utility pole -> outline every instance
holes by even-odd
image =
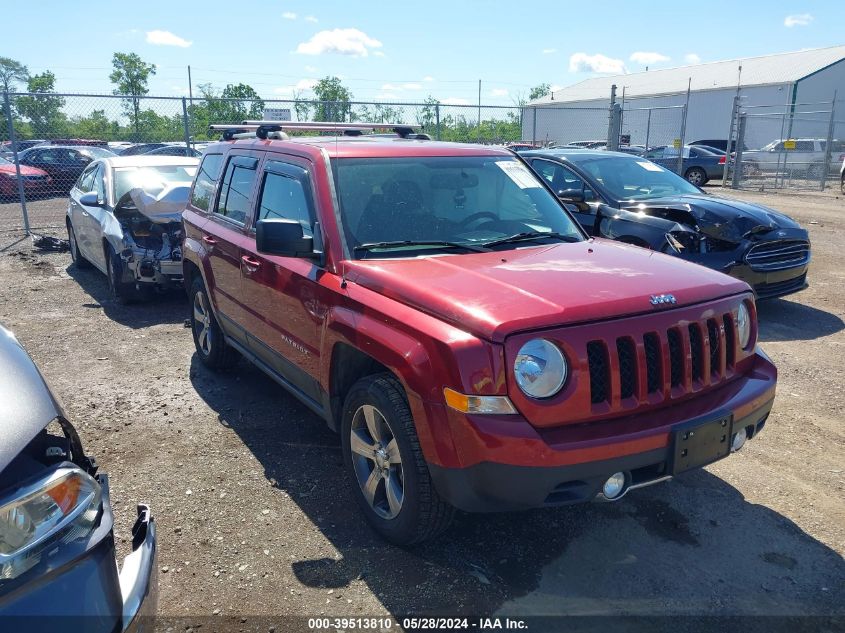
[[[482,86],[481,88],[482,82],[480,78],[478,81],[478,114],[477,135],[477,139],[480,143],[481,137],[481,92]]]
[[[189,64],[187,67],[188,76],[189,88],[189,97],[190,105],[193,106],[192,89],[191,68]]]

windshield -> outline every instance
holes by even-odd
[[[540,241],[551,239],[551,234],[564,235],[561,239],[579,241],[583,239],[583,233],[531,171],[515,158],[500,156],[464,157],[352,158],[333,159],[332,164],[347,243],[356,256],[377,256],[372,250],[361,252],[360,245],[405,241],[430,243],[435,242],[474,246],[525,233],[548,233],[549,238],[536,238]],[[414,255],[415,245],[389,248],[391,254]]]
[[[616,200],[644,200],[661,197],[688,194],[702,194],[699,189],[674,173],[648,160],[643,159],[610,156],[612,157],[592,157],[576,160],[576,164],[597,182]]]
[[[87,147],[79,149],[80,153],[87,155],[95,159],[112,157],[117,155],[112,152],[103,148],[95,147]]]
[[[114,186],[116,202],[120,200],[127,192],[134,188],[140,188],[149,193],[159,191],[172,184],[181,182],[190,185],[197,170],[197,165],[167,165],[167,166],[119,168],[115,170],[115,181]]]

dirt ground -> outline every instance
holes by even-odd
[[[196,360],[189,330],[183,328],[188,306],[179,292],[126,308],[111,301],[101,273],[73,268],[68,253],[35,254],[27,240],[0,246],[0,320],[17,334],[62,399],[86,446],[110,477],[120,548],[126,553],[136,501],[150,503],[159,528],[160,614],[182,618],[176,631],[214,621],[284,621],[282,616],[473,615],[623,615],[840,616],[836,621],[819,620],[819,629],[833,630],[845,616],[845,286],[845,201],[833,194],[767,195],[740,193],[739,197],[768,204],[789,214],[809,228],[814,245],[810,288],[796,296],[759,305],[762,345],[780,369],[778,396],[764,433],[731,458],[668,483],[637,491],[619,502],[500,515],[462,515],[441,539],[408,551],[387,545],[372,533],[354,507],[342,469],[338,438],[316,417],[246,362],[228,376],[209,373]]]

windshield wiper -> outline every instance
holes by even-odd
[[[552,238],[567,242],[577,242],[582,241],[577,237],[570,235],[553,232],[530,231],[520,233],[494,240],[480,243],[481,245],[488,248],[504,244],[514,243],[526,241],[530,241],[539,239]]]
[[[354,251],[368,251],[380,249],[395,249],[407,247],[452,248],[458,248],[476,252],[488,252],[491,250],[484,245],[476,246],[468,243],[447,241],[431,240],[399,240],[397,241],[388,241],[360,244],[353,247]]]

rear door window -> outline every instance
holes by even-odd
[[[250,198],[255,182],[256,176],[257,158],[236,155],[229,158],[223,178],[215,213],[225,217],[231,221],[241,224],[245,223],[250,207]]]
[[[191,204],[197,208],[205,211],[209,210],[219,176],[222,164],[222,154],[207,154],[203,159],[199,169],[193,191],[191,197]]]

